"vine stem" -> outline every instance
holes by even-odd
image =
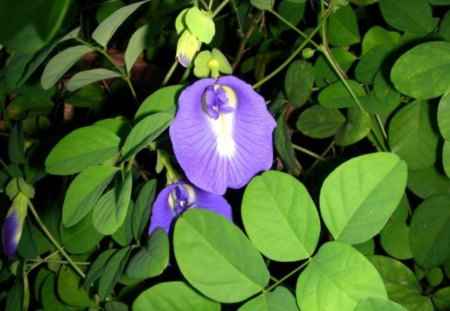
[[[302,152],[311,156],[317,159],[318,160],[322,161],[326,161],[327,160],[323,157],[307,149],[302,147],[295,144],[292,144],[292,147],[296,150]]]
[[[225,0],[221,2],[217,8],[213,11],[212,16],[213,18],[227,5],[230,0]]]
[[[264,290],[264,292],[269,292],[274,288],[289,278],[302,269],[311,262],[312,259],[311,258],[307,258],[309,259],[303,263],[298,267],[293,270],[283,277],[275,282],[275,283],[271,285],[271,286]]]
[[[322,26],[325,22],[328,15],[325,15],[320,21],[317,27],[306,37],[304,42],[286,59],[283,63],[268,75],[261,80],[254,84],[253,87],[254,89],[258,88],[283,70],[304,48],[308,43],[313,42],[312,39],[315,34],[322,28]],[[277,13],[276,17],[279,16]]]
[[[173,74],[178,64],[178,60],[176,58],[174,62],[172,65],[164,78],[163,83],[162,81],[162,86],[164,86],[166,85]]]
[[[93,49],[94,50],[102,55],[117,69],[120,74],[122,78],[127,84],[133,97],[137,102],[137,95],[131,82],[131,79],[127,72],[122,69],[111,57],[105,50],[94,45],[78,37],[77,36],[76,40],[86,46]]]
[[[84,279],[86,276],[84,273],[64,250],[62,247],[56,240],[42,221],[36,210],[34,206],[30,200],[28,200],[28,206],[32,213],[35,218],[36,221],[41,229],[47,237],[49,240],[57,249],[78,274]]]

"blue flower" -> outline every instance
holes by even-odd
[[[249,84],[233,76],[225,76],[218,79],[201,79],[185,89],[180,96],[178,111],[170,127],[170,135],[175,155],[187,178],[196,186],[206,191],[223,195],[228,187],[236,189],[246,185],[252,177],[261,171],[270,169],[273,162],[273,145],[272,134],[277,123],[268,111],[264,100]]]
[[[13,256],[16,252],[16,250],[22,234],[24,222],[27,214],[27,209],[28,199],[23,193],[19,192],[15,197],[9,210],[2,228],[2,240],[3,252],[8,256]]]
[[[220,195],[209,193],[196,187],[187,181],[182,179],[173,184],[166,186],[158,195],[153,205],[149,228],[148,232],[150,236],[156,228],[160,227],[169,233],[174,221],[189,208],[202,208],[210,210],[220,214],[229,219],[232,220],[231,207],[225,199]]]

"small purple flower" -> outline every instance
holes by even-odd
[[[26,216],[28,199],[26,196],[19,192],[14,199],[12,204],[8,212],[4,223],[2,229],[2,240],[3,252],[8,256],[13,256],[16,252],[16,250],[22,234],[24,221]]]
[[[228,203],[222,196],[204,191],[196,187],[185,180],[180,180],[175,183],[167,186],[160,192],[155,201],[152,208],[152,213],[150,221],[149,236],[156,228],[160,227],[169,233],[174,220],[189,208],[204,208],[220,214],[229,219],[232,220],[231,206]]]
[[[177,114],[170,127],[170,135],[176,158],[190,181],[198,187],[206,191],[223,195],[228,187],[235,189],[242,187],[258,172],[270,169],[273,161],[273,151],[272,134],[277,123],[268,111],[263,98],[247,83],[233,76],[225,76],[218,79],[201,79],[183,91],[179,99],[179,105]]]

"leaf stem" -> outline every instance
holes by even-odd
[[[221,2],[217,8],[213,11],[212,16],[213,18],[227,5],[230,0],[225,0]]]
[[[56,240],[42,221],[36,210],[35,210],[34,206],[30,200],[28,200],[28,206],[34,217],[37,223],[49,240],[57,249],[61,254],[73,268],[80,276],[80,277],[85,278],[86,276],[84,273],[64,250],[62,247]]]
[[[322,161],[326,161],[327,160],[323,157],[307,149],[302,147],[295,144],[292,144],[292,147],[296,150],[302,152],[311,156],[317,159],[318,160]]]
[[[178,64],[178,60],[176,58],[174,62],[172,65],[164,78],[163,83],[162,81],[162,86],[165,86],[168,82],[173,74]]]
[[[14,174],[11,172],[9,168],[3,160],[4,159],[0,158],[0,165],[1,163],[3,167],[10,177],[14,178]]]
[[[293,270],[286,275],[280,279],[276,281],[276,282],[266,289],[265,288],[264,292],[269,292],[274,288],[289,278],[302,269],[311,262],[311,260],[313,259],[309,258],[307,260],[298,267]]]

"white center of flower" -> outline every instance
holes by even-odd
[[[235,142],[233,136],[233,129],[234,125],[235,113],[231,112],[229,113],[220,113],[217,119],[209,118],[210,125],[216,138],[216,147],[218,154],[225,157],[229,157],[234,155],[235,151]],[[229,87],[225,86],[220,86],[225,92],[227,96],[228,100],[227,106],[231,108],[236,108],[237,104],[237,100],[235,92]],[[216,89],[219,87],[218,85],[213,87]]]

